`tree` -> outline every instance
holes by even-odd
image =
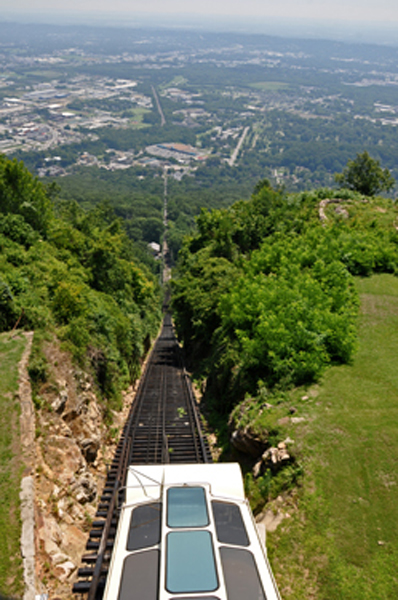
[[[0,213],[7,214],[20,214],[30,226],[41,234],[46,236],[53,214],[53,210],[52,203],[46,192],[46,188],[35,178],[31,174],[25,167],[22,161],[20,163],[15,159],[11,160],[0,154]]]
[[[370,155],[366,151],[361,154],[358,153],[355,159],[349,161],[343,171],[335,174],[335,181],[342,187],[357,191],[367,196],[373,196],[382,191],[389,191],[394,187],[395,182],[388,169],[381,169],[380,162],[368,156]]]

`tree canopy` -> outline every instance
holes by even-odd
[[[117,407],[121,389],[138,376],[142,356],[157,331],[160,320],[160,291],[155,278],[146,267],[137,261],[134,246],[127,236],[122,222],[107,203],[100,203],[93,210],[86,212],[74,201],[58,203],[55,211],[47,188],[30,174],[21,162],[0,156],[0,332],[11,330],[16,323],[21,327],[54,333],[80,364],[92,372],[104,397],[110,406]]]
[[[344,169],[341,173],[336,173],[335,180],[341,187],[353,190],[368,196],[373,196],[383,191],[389,191],[394,187],[395,182],[388,169],[382,169],[379,161],[369,156],[368,152],[365,151],[361,154],[358,153],[355,159],[349,161]]]
[[[197,231],[185,239],[172,284],[173,315],[178,334],[184,345],[185,356],[195,376],[207,378],[206,390],[218,409],[227,411],[249,393],[252,397],[265,386],[272,393],[317,381],[329,364],[348,363],[356,350],[358,302],[353,276],[366,276],[374,272],[398,272],[398,235],[394,225],[398,211],[391,200],[378,197],[364,203],[361,195],[355,191],[325,189],[294,195],[285,195],[260,182],[250,200],[237,202],[228,210],[203,211],[197,220]],[[319,216],[320,204],[325,198],[334,199],[326,209],[326,220],[322,222]]]

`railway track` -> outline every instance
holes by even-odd
[[[78,572],[79,580],[73,585],[73,592],[89,600],[101,600],[104,589],[118,522],[119,512],[118,508],[123,503],[125,482],[128,466],[134,464],[201,463],[211,462],[210,453],[201,429],[198,409],[189,380],[184,368],[180,349],[174,334],[171,317],[167,312],[164,319],[162,331],[151,354],[117,447],[99,503],[97,512],[82,561],[84,565]]]

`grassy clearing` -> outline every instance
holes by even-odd
[[[21,336],[11,340],[8,334],[0,334],[0,495],[1,499],[0,506],[0,595],[21,597],[23,589],[22,578],[22,564],[20,554],[20,532],[19,495],[21,475],[19,415],[20,411],[19,402],[15,395],[18,388],[18,364],[27,341]]]
[[[298,491],[297,508],[275,533],[269,536],[270,552],[283,599],[362,600],[392,600],[398,598],[398,453],[398,279],[386,274],[357,281],[361,297],[360,348],[351,366],[331,368],[306,404],[307,422],[294,425],[289,433],[295,440],[302,457],[305,471],[303,487]]]
[[[142,122],[145,115],[146,114],[150,112],[150,111],[144,108],[140,107],[135,107],[131,109],[131,118],[134,122],[130,123],[133,127],[138,128],[142,128],[147,127],[150,125]]]
[[[161,89],[166,89],[172,87],[176,87],[184,85],[188,81],[184,76],[178,75],[177,74],[172,80],[167,83],[160,86],[158,87]]]

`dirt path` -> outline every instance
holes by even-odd
[[[34,529],[35,525],[34,510],[35,491],[34,486],[35,456],[35,416],[30,381],[27,369],[34,333],[27,332],[22,334],[26,339],[26,346],[19,364],[19,388],[18,392],[21,406],[20,427],[22,454],[22,459],[25,466],[24,475],[21,482],[20,498],[21,502],[21,521],[22,525],[21,536],[21,550],[23,561],[23,565],[25,589],[23,600],[35,600],[35,544]]]

